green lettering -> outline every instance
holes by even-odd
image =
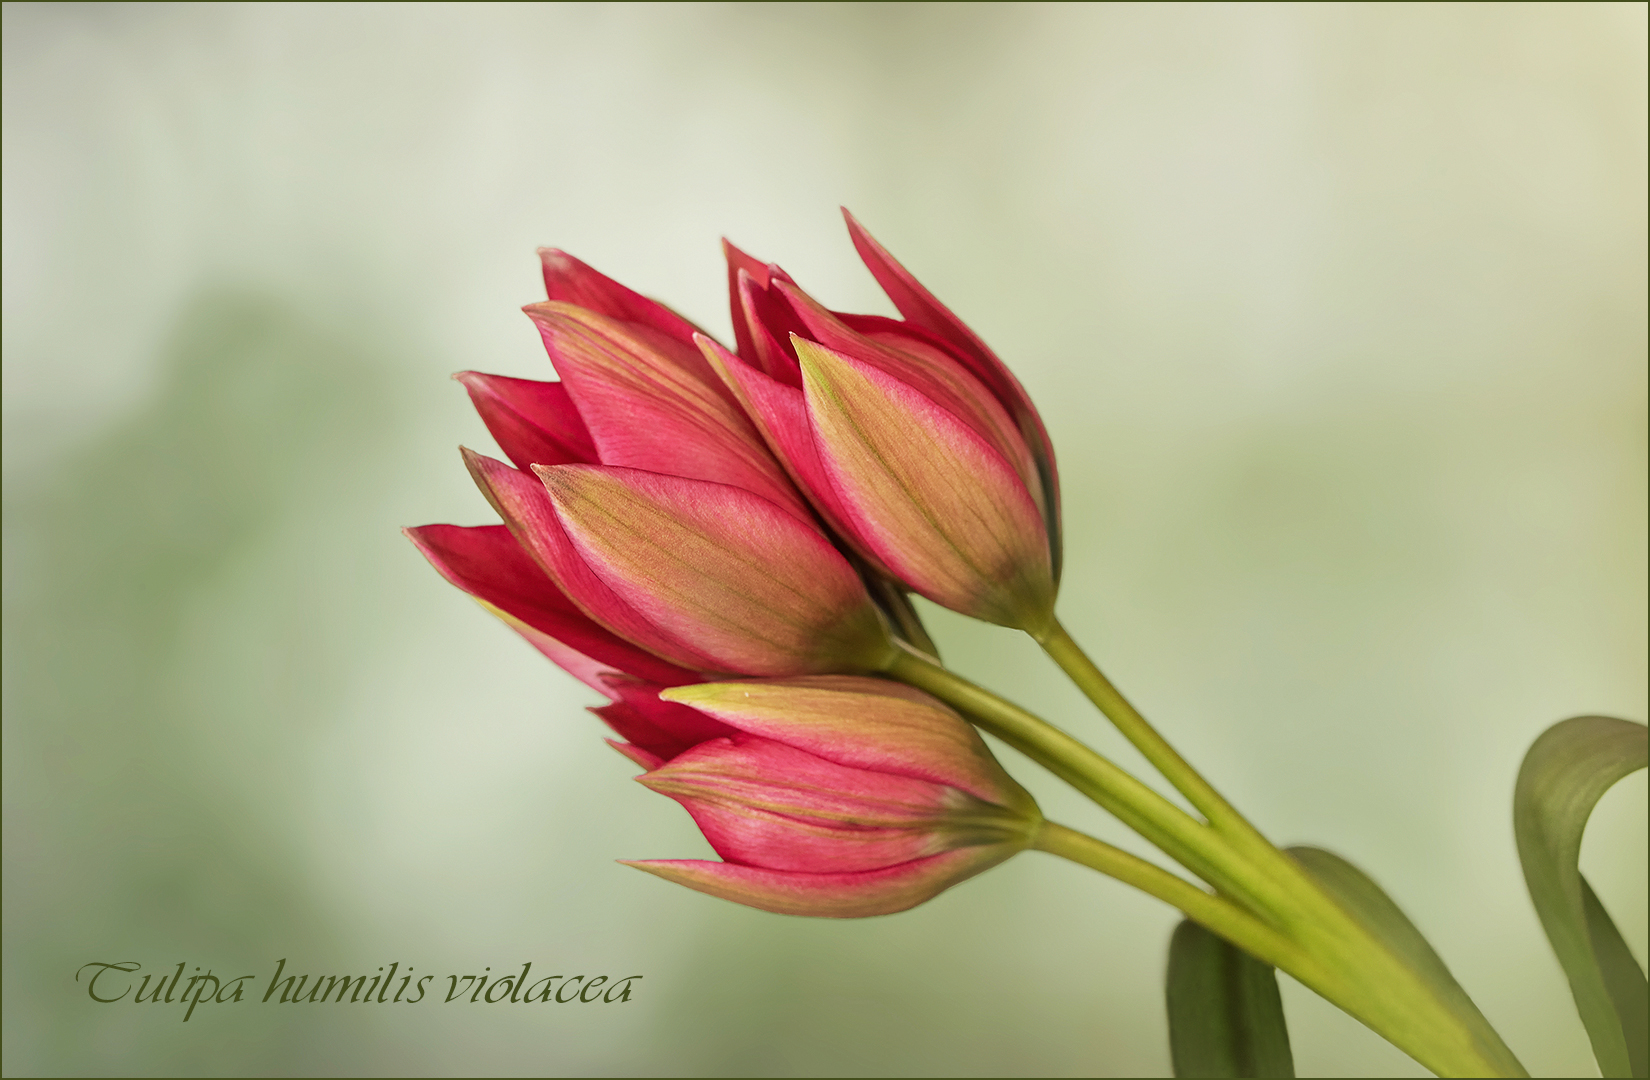
[[[108,998],[98,996],[95,992],[96,980],[110,968],[129,974],[137,970],[142,966],[137,962],[128,962],[112,963],[92,962],[82,966],[76,973],[76,982],[80,980],[80,975],[88,966],[99,969],[88,980],[88,994],[92,999],[101,1003],[110,1003],[120,1000],[131,990],[131,984],[117,996]]]
[[[526,991],[523,997],[523,1001],[531,1001],[535,990],[542,985],[544,989],[537,999],[542,1002],[547,1002],[551,1000],[552,983],[557,979],[562,978],[562,976],[557,975],[548,977],[532,984]]]

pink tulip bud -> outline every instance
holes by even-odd
[[[1043,820],[1033,799],[1001,768],[974,729],[949,709],[921,692],[882,680],[844,676],[701,684],[665,690],[661,704],[697,713],[728,731],[667,758],[664,754],[639,781],[683,804],[724,861],[668,860],[630,862],[639,868],[714,896],[781,913],[843,918],[887,914],[914,906],[1030,846]],[[683,717],[663,720],[685,731]],[[646,766],[651,757],[632,755]]]
[[[838,551],[739,403],[694,344],[697,327],[558,250],[541,251],[548,301],[527,306],[562,381],[542,382],[465,372],[459,375],[490,431],[517,468],[465,450],[473,477],[504,520],[508,531],[429,526],[408,533],[443,574],[482,601],[559,664],[611,697],[610,676],[632,675],[662,686],[697,680],[700,674],[787,675],[880,669],[892,653],[889,630],[854,566]]]
[[[594,623],[678,666],[705,672],[769,675],[878,670],[894,648],[858,574],[818,530],[769,500],[734,486],[611,466],[569,465],[536,468],[536,479],[493,459],[465,451],[472,475],[521,544],[559,587]]]
[[[738,356],[700,335],[697,344],[825,523],[877,572],[963,614],[1038,633],[1050,623],[1059,571],[1059,497],[1051,443],[1022,387],[988,348],[848,217],[855,245],[906,321],[829,312],[799,289],[777,266],[764,266],[727,243]]]

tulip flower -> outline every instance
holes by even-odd
[[[1031,846],[1043,822],[1035,802],[999,765],[974,729],[948,708],[919,691],[883,680],[848,676],[699,684],[668,689],[656,705],[681,711],[674,717],[654,708],[655,722],[715,724],[726,731],[654,764],[639,782],[680,802],[724,860],[651,860],[626,863],[708,894],[778,913],[844,918],[886,914],[909,908]],[[632,755],[646,766],[652,755]]]
[[[824,521],[872,568],[942,605],[982,619],[1040,634],[1050,626],[1059,567],[1059,495],[1051,443],[1025,391],[996,356],[848,215],[849,230],[864,261],[906,319],[831,313],[802,291],[776,266],[765,266],[727,243],[737,356],[701,334],[696,342]]]
[[[722,860],[643,860],[627,864],[708,894],[779,913],[848,919],[904,911],[1030,847],[1085,865],[1165,901],[1255,961],[1288,972],[1442,1075],[1522,1075],[1522,1068],[1391,902],[1354,868],[1319,850],[1279,851],[1144,719],[1053,617],[1061,560],[1059,489],[1051,442],[1024,390],[990,349],[849,216],[852,242],[902,319],[828,311],[779,270],[725,244],[735,331],[732,352],[680,316],[558,251],[541,251],[547,300],[527,306],[560,379],[543,382],[467,372],[458,375],[508,462],[463,450],[469,472],[504,524],[475,527],[429,525],[405,531],[433,567],[608,701],[593,710],[618,737],[610,743],[645,772],[637,780],[685,807]],[[1195,811],[1195,815],[1064,731],[940,664],[908,600],[913,591],[960,612],[1028,632]],[[1042,764],[1209,886],[1042,817],[1036,802],[1000,767],[970,721]]]
[[[408,533],[447,578],[476,596],[558,663],[606,694],[608,676],[629,674],[666,686],[699,678],[698,673],[771,676],[880,669],[893,649],[887,625],[855,567],[839,552],[737,402],[694,345],[692,324],[559,251],[541,252],[549,300],[527,307],[562,381],[541,382],[465,372],[458,376],[512,466],[467,450],[463,454],[474,479],[506,524],[484,531],[431,526]]]

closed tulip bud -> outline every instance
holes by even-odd
[[[875,570],[955,611],[1038,634],[1050,625],[1059,571],[1059,496],[1051,443],[1023,389],[991,351],[849,218],[857,249],[906,320],[831,313],[799,289],[775,266],[764,267],[728,244],[738,356],[700,335],[695,339],[717,373],[737,396],[769,446],[826,523]]]
[[[1035,801],[999,765],[974,729],[949,709],[921,692],[877,679],[827,675],[813,678],[698,684],[665,690],[662,703],[691,709],[729,730],[666,759],[638,780],[686,807],[723,861],[651,860],[627,864],[724,899],[786,914],[847,918],[886,914],[909,908],[1027,848],[1043,822]]]
[[[562,381],[544,382],[466,372],[458,375],[498,444],[517,467],[465,450],[465,462],[507,528],[429,526],[407,533],[443,575],[475,596],[558,663],[605,694],[608,676],[629,674],[664,686],[693,681],[702,675],[788,675],[880,669],[892,654],[889,628],[856,569],[832,542],[733,394],[697,349],[693,324],[559,251],[542,251],[548,301],[527,306]]]
[[[858,574],[818,530],[767,499],[734,486],[632,469],[586,465],[538,466],[536,479],[493,459],[465,451],[472,474],[519,542],[568,596],[594,623],[678,666],[705,672],[762,675],[878,670],[894,648]]]

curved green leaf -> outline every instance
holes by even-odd
[[[1320,886],[1355,919],[1420,975],[1444,1006],[1472,1032],[1486,1058],[1499,1064],[1507,1075],[1528,1075],[1524,1069],[1422,934],[1377,884],[1354,865],[1328,850],[1304,845],[1285,849]]]
[[[1584,716],[1561,721],[1539,736],[1524,758],[1515,788],[1514,823],[1518,849],[1531,899],[1566,975],[1604,1077],[1645,1077],[1650,1058],[1647,981],[1610,918],[1580,874],[1578,865],[1583,829],[1598,799],[1619,779],[1647,765],[1647,727],[1610,717]]]
[[[1166,989],[1172,1060],[1176,1077],[1295,1077],[1294,1066],[1274,969],[1187,919],[1179,924],[1171,938]]]
[[[1650,986],[1621,935],[1583,875],[1580,880],[1590,936],[1606,986],[1615,1005],[1628,1049],[1633,1077],[1646,1076],[1646,1051],[1650,1044]]]

